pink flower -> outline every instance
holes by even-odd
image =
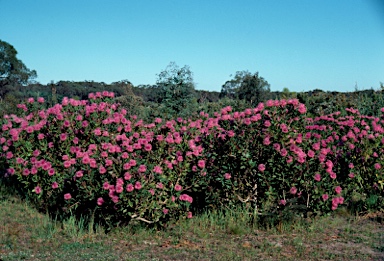
[[[136,160],[132,159],[129,161],[129,164],[131,167],[136,166]]]
[[[48,171],[48,175],[51,176],[53,176],[55,174],[55,170],[52,168],[51,167]]]
[[[130,155],[126,152],[123,152],[121,155],[121,156],[123,159],[127,159],[129,156]]]
[[[340,194],[342,190],[343,189],[339,186],[335,187],[335,192],[338,194]]]
[[[107,182],[104,182],[103,187],[104,190],[108,190],[109,189],[109,185],[111,185]]]
[[[101,131],[100,128],[97,128],[93,131],[96,136],[100,136],[101,135]]]
[[[334,165],[332,161],[328,160],[327,160],[325,164],[327,167],[327,168],[332,169]]]
[[[296,187],[292,187],[290,190],[290,193],[294,195],[295,194],[297,193],[297,188]]]
[[[188,212],[187,214],[187,218],[190,219],[193,217],[192,212]]]
[[[70,126],[70,122],[67,120],[65,120],[63,124],[64,127],[69,127]]]
[[[265,170],[265,165],[263,164],[259,164],[258,166],[258,170],[262,172],[266,171]]]
[[[133,177],[132,176],[129,172],[125,172],[124,177],[125,180],[129,180]]]
[[[350,172],[348,176],[351,178],[354,178],[355,177],[354,173],[351,172],[351,174]]]
[[[132,166],[128,163],[125,163],[123,166],[124,171],[125,170],[129,170],[131,167]]]
[[[58,188],[58,183],[57,182],[53,182],[52,185],[53,190],[54,189]]]
[[[163,172],[161,167],[157,165],[156,165],[153,170],[154,172],[158,174],[162,174]]]
[[[339,203],[339,198],[337,197],[335,198],[333,198],[332,201],[332,206],[336,206],[337,207]]]
[[[71,199],[72,197],[70,193],[66,193],[65,195],[64,193],[64,199],[67,200]]]
[[[193,201],[193,198],[190,196],[186,194],[181,194],[179,197],[180,200],[182,201],[186,201],[190,203],[194,202]]]
[[[147,170],[147,167],[144,165],[140,165],[138,169],[138,172],[143,173]]]
[[[35,175],[36,173],[37,175],[38,170],[34,165],[31,169],[31,174]]]
[[[316,173],[314,177],[314,180],[319,182],[321,179],[321,175],[318,173]]]
[[[13,153],[9,151],[9,152],[6,153],[6,158],[9,159],[13,158]]]
[[[182,186],[178,184],[176,184],[174,188],[176,191],[181,191],[182,190]]]
[[[165,215],[167,215],[169,211],[169,210],[165,208],[162,210]]]
[[[66,133],[62,133],[61,135],[60,133],[60,139],[61,141],[65,141],[67,138],[67,134]]]
[[[136,190],[140,190],[142,187],[141,183],[140,182],[136,182],[134,187],[135,187]]]
[[[81,178],[83,175],[83,171],[79,170],[81,171],[77,171],[75,175],[77,178]]]
[[[101,197],[100,196],[97,200],[97,205],[101,206],[104,202],[104,199]]]
[[[198,167],[203,169],[205,166],[205,161],[203,160],[199,160],[197,166],[198,164]]]
[[[328,194],[323,194],[322,197],[323,201],[329,200],[327,199],[329,198]]]
[[[152,150],[152,145],[150,144],[145,144],[144,146],[144,150],[149,152],[150,151]]]
[[[115,203],[117,203],[119,201],[119,197],[115,195],[111,196],[112,201]]]
[[[106,168],[105,167],[101,165],[99,168],[99,173],[101,174],[105,174],[106,172]]]
[[[118,184],[117,186],[116,184],[116,193],[122,193],[123,192],[123,188],[122,184]]]
[[[38,97],[37,101],[40,103],[44,103],[44,98],[42,97]]]
[[[157,183],[156,188],[163,189],[164,187],[162,183],[160,182],[161,183]]]
[[[299,104],[298,109],[298,110],[300,114],[304,114],[307,110],[306,109],[305,104]]]
[[[23,171],[23,175],[26,176],[28,176],[30,174],[30,170],[28,169],[24,169]]]
[[[108,166],[112,166],[113,165],[113,161],[109,159],[106,159],[105,161],[105,165]]]
[[[331,179],[336,179],[336,173],[332,172],[330,174]]]
[[[379,163],[375,163],[374,166],[375,169],[377,170],[381,169],[381,165]]]
[[[11,168],[7,169],[7,172],[11,175],[13,175],[15,173],[15,169],[14,168]]]
[[[230,179],[231,177],[232,176],[228,173],[225,173],[224,176],[225,179]]]
[[[69,161],[65,161],[63,165],[64,165],[65,168],[69,168],[71,166],[71,162]]]
[[[124,180],[122,178],[118,178],[116,182],[116,184],[121,185],[125,184],[124,183]]]
[[[265,145],[269,145],[271,143],[270,139],[271,138],[267,136],[267,137],[264,138],[263,143]]]
[[[128,184],[126,187],[126,191],[131,192],[134,190],[134,186],[132,184]]]
[[[151,188],[151,189],[148,190],[151,195],[153,196],[155,194],[155,190]]]
[[[36,186],[34,190],[36,194],[40,194],[42,191],[41,187],[37,186]]]
[[[279,204],[285,206],[286,204],[286,200],[282,199],[283,200],[280,200]]]

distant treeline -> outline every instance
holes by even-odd
[[[151,120],[155,117],[173,117],[177,116],[188,117],[201,111],[212,113],[219,110],[224,107],[230,105],[236,110],[242,110],[254,105],[247,96],[241,97],[234,95],[230,96],[223,92],[199,90],[194,90],[190,99],[190,104],[187,104],[187,108],[179,108],[180,115],[178,115],[177,106],[171,114],[165,107],[168,106],[170,101],[164,93],[164,88],[158,85],[143,85],[135,86],[127,80],[107,84],[103,82],[85,81],[80,82],[66,81],[61,81],[44,85],[39,83],[34,83],[24,86],[20,85],[16,86],[5,86],[1,89],[0,96],[0,116],[6,114],[13,113],[17,110],[16,105],[30,97],[43,97],[47,102],[47,106],[51,106],[59,102],[65,97],[77,99],[87,99],[89,93],[107,91],[114,92],[116,96],[116,101],[120,103],[132,113],[147,120]],[[266,90],[262,95],[264,100],[297,98],[302,102],[306,104],[308,112],[313,115],[322,115],[331,113],[337,111],[344,111],[345,108],[351,107],[359,109],[361,113],[368,115],[379,115],[381,107],[384,107],[384,87],[382,83],[380,90],[374,90],[373,89],[351,92],[326,92],[317,89],[312,91],[294,93],[285,88],[283,92],[273,92]]]

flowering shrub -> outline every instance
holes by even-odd
[[[337,209],[340,204],[350,206],[357,202],[364,208],[380,208],[383,198],[383,137],[382,119],[364,116],[352,109],[347,110],[352,116],[340,117],[338,113],[316,118],[306,118],[306,107],[296,99],[264,102],[255,108],[233,113],[231,107],[226,107],[212,117],[202,111],[197,119],[177,119],[166,121],[158,117],[151,123],[145,123],[113,102],[113,93],[104,92],[89,95],[89,100],[76,100],[64,98],[62,103],[47,109],[41,109],[44,102],[41,98],[36,102],[31,99],[25,104],[17,105],[23,115],[5,115],[0,138],[0,156],[5,162],[8,176],[18,185],[22,191],[38,208],[57,214],[75,213],[85,215],[92,215],[111,226],[135,220],[163,224],[172,219],[192,217],[191,206],[197,209],[209,206],[231,205],[241,203],[247,203],[254,213],[267,213],[285,209],[299,207],[309,211],[324,213]]]
[[[191,217],[188,209],[193,200],[184,192],[186,188],[184,182],[188,166],[200,155],[197,151],[186,156],[185,145],[189,135],[173,121],[163,122],[159,119],[149,125],[133,116],[126,118],[127,112],[118,105],[110,102],[114,93],[103,92],[90,95],[89,101],[84,100],[80,101],[64,98],[62,103],[46,110],[36,110],[37,104],[32,100],[18,106],[25,114],[21,117],[10,115],[5,117],[5,122],[2,126],[2,135],[0,139],[2,154],[7,160],[8,175],[16,179],[22,186],[23,193],[36,204],[38,208],[58,213],[66,212],[89,214],[95,210],[95,214],[112,224],[122,221],[127,222],[133,218],[147,222],[162,222],[180,215]]]
[[[239,201],[251,204],[255,212],[264,213],[287,207],[296,208],[301,206],[307,211],[322,213],[337,209],[338,205],[347,204],[350,208],[358,201],[365,208],[370,207],[374,209],[383,208],[383,185],[384,175],[381,167],[384,159],[382,145],[384,141],[382,122],[378,118],[363,116],[353,109],[346,109],[358,115],[339,118],[340,112],[314,119],[305,117],[305,107],[296,100],[271,101],[259,104],[257,108],[231,113],[231,107],[224,108],[217,116],[218,133],[206,139],[205,152],[213,161],[208,171],[213,190],[212,197],[223,204]],[[224,178],[225,173],[231,173],[231,184]],[[363,200],[359,200],[355,195],[361,195]],[[371,203],[365,200],[365,198],[371,198]],[[351,130],[359,134],[352,134]],[[220,195],[215,191],[221,191]]]

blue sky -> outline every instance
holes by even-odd
[[[281,91],[285,86],[292,91],[306,91],[317,89],[328,91],[354,91],[356,83],[359,89],[379,88],[380,82],[384,82],[384,1],[380,0],[153,0],[54,0],[0,0],[0,39],[13,45],[18,52],[18,56],[29,68],[38,71],[38,81],[44,84],[61,80],[76,81],[90,80],[109,83],[126,79],[135,85],[156,83],[157,76],[172,60],[180,66],[188,65],[193,73],[197,89],[216,91],[238,71],[247,70],[253,73],[257,71],[271,84],[271,91]]]

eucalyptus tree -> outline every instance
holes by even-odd
[[[233,99],[245,100],[248,103],[253,106],[257,106],[258,103],[263,101],[267,98],[270,91],[270,85],[263,77],[259,76],[258,72],[252,74],[248,71],[238,71],[231,80],[227,81],[222,87],[220,95],[222,98],[227,97]]]
[[[10,44],[4,41],[0,40],[0,96],[3,96],[7,92],[14,86],[19,85],[24,85],[28,83],[33,79],[37,77],[36,71],[28,69],[26,65],[22,61],[17,58],[17,52],[15,48]]]
[[[191,112],[193,112],[197,105],[197,102],[195,90],[195,85],[193,79],[193,74],[190,69],[187,65],[181,68],[174,62],[171,62],[158,76],[156,84],[159,89],[159,93],[162,109],[166,116],[171,117],[185,117],[190,116]]]

